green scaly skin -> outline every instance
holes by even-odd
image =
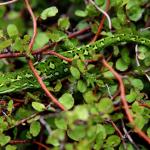
[[[120,44],[123,42],[129,43],[132,42],[150,47],[150,40],[146,38],[142,38],[139,36],[131,34],[116,34],[111,37],[107,37],[97,41],[91,44],[83,46],[80,47],[66,52],[62,52],[61,54],[67,57],[73,56],[76,54],[85,54],[87,59],[93,49],[95,51],[98,53],[103,50],[107,47]],[[22,91],[22,90],[31,88],[35,89],[40,87],[37,81],[28,67],[26,67],[21,69],[11,73],[11,72],[4,74],[3,73],[0,77],[0,94],[4,94],[6,93]],[[69,65],[58,58],[55,57],[55,56],[51,56],[46,59],[46,60],[35,65],[36,69],[38,70],[41,77],[42,77],[44,81],[47,85],[52,81],[66,77],[69,73]]]

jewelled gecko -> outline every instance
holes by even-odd
[[[97,41],[91,44],[79,47],[65,52],[62,52],[59,54],[69,57],[71,53],[72,56],[76,54],[86,54],[88,57],[88,53],[93,50],[97,52],[98,53],[103,50],[107,47],[120,44],[123,42],[130,43],[132,42],[150,47],[150,40],[146,38],[141,37],[137,35],[131,34],[114,34],[113,36],[104,38]],[[5,74],[1,74],[0,77],[0,94],[4,94],[6,93],[22,91],[22,90],[31,88],[35,89],[40,87],[37,81],[28,67],[26,67],[13,72],[9,72]],[[69,73],[69,66],[70,65],[65,62],[54,56],[49,56],[45,61],[41,62],[38,63],[35,67],[46,84],[49,84],[50,81],[52,81],[66,77]]]

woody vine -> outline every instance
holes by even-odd
[[[79,10],[72,8],[78,18],[71,16],[69,12],[67,16],[62,16],[57,12],[64,13],[54,5],[42,10],[35,11],[39,16],[34,13],[32,7],[33,3],[37,9],[41,2],[30,2],[27,0],[21,1],[13,0],[8,2],[0,3],[3,17],[15,10],[22,5],[24,9],[22,13],[28,12],[27,17],[32,18],[32,31],[27,29],[21,33],[17,27],[18,23],[7,23],[9,16],[6,20],[7,26],[6,33],[4,26],[0,33],[1,42],[0,44],[1,52],[0,56],[2,65],[1,69],[2,75],[0,78],[1,108],[1,112],[0,123],[1,121],[0,143],[1,147],[8,149],[17,149],[19,144],[23,149],[35,147],[47,149],[131,149],[147,149],[150,142],[150,129],[148,129],[150,108],[148,91],[150,78],[149,77],[149,55],[150,39],[148,35],[149,31],[149,20],[148,15],[149,1],[142,2],[138,1],[134,4],[130,1],[123,1],[112,2],[109,0],[101,2],[92,0],[81,2],[75,2],[67,1],[70,6],[77,6],[81,4],[85,6],[85,10]],[[136,15],[132,14],[134,5],[138,8]],[[52,19],[57,20],[57,24],[51,24]],[[71,25],[68,17],[76,22]],[[6,10],[11,6],[17,6],[12,10]],[[108,15],[115,10],[116,16]],[[121,7],[118,13],[116,10],[121,3]],[[75,24],[78,30],[71,33],[74,29]],[[22,128],[25,128],[24,133],[19,133]],[[144,143],[136,143],[140,138]],[[105,6],[105,11],[99,6]],[[58,2],[53,2],[60,7]],[[138,20],[140,25],[135,25]],[[48,2],[42,2],[44,6]],[[142,20],[142,14],[146,19]],[[18,67],[18,63],[21,63],[21,67]],[[61,4],[66,6],[65,2]],[[26,23],[25,16],[23,19]],[[115,21],[119,21],[118,25]],[[14,67],[6,67],[10,65]],[[80,17],[84,20],[79,19]]]

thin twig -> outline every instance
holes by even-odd
[[[43,119],[45,118],[41,116],[40,119],[41,124],[46,128],[49,135],[51,135],[52,131],[49,124]]]
[[[66,110],[64,106],[51,94],[42,80],[40,76],[39,76],[37,71],[34,67],[31,58],[29,61],[28,59],[28,63],[30,67],[30,68],[38,81],[38,82],[42,88],[45,92],[48,97],[60,108],[63,110]]]
[[[112,101],[113,98],[109,87],[108,84],[105,84],[106,88],[107,88],[108,94]]]
[[[25,140],[11,140],[9,143],[14,145],[19,144],[21,144],[32,143],[42,147],[43,148],[47,150],[50,150],[50,148],[45,145],[44,144],[37,141]]]
[[[131,125],[133,125],[134,131],[148,143],[150,144],[150,138],[142,131],[134,124],[134,120],[130,112],[129,107],[127,103],[125,92],[125,89],[123,81],[121,77],[108,63],[103,57],[102,60],[102,64],[111,71],[118,81],[119,83],[120,95],[121,101],[123,105],[127,118]]]
[[[103,10],[95,4],[96,3],[92,1],[94,0],[89,0],[91,3],[92,4],[96,7],[95,8],[105,15],[108,21],[109,28],[111,31],[112,25],[111,20],[108,14]]]
[[[133,117],[131,116],[129,108],[125,97],[125,90],[123,82],[121,76],[109,65],[107,61],[103,58],[102,61],[103,65],[109,69],[114,75],[118,81],[119,83],[120,94],[122,95],[120,95],[122,102],[122,103],[125,109],[125,112],[128,118],[130,123],[133,123]]]
[[[136,58],[136,62],[137,66],[141,66],[140,65],[138,58],[138,44],[136,44],[135,49]]]
[[[7,5],[17,2],[19,0],[11,0],[11,1],[0,3],[0,6]]]
[[[28,59],[28,64],[30,68],[35,76],[41,87],[45,92],[48,97],[59,107],[61,108],[59,109],[65,110],[65,107],[55,98],[47,88],[41,77],[39,75],[37,71],[34,67],[33,63],[31,59]],[[32,17],[33,26],[34,30],[33,30],[34,32],[32,38],[30,42],[29,47],[30,52],[32,52],[32,48],[37,34],[37,26],[36,19],[34,15],[30,5],[28,1],[29,0],[25,0],[25,3],[29,12]]]
[[[112,120],[109,120],[109,121],[116,131],[122,141],[124,149],[127,150],[127,148],[126,144],[124,140],[124,137],[120,130]]]
[[[106,20],[106,15],[103,15],[102,19],[101,20],[99,25],[98,30],[94,37],[91,41],[90,43],[91,43],[95,42],[100,34],[104,24],[105,18]],[[107,0],[105,12],[107,12],[109,8],[110,4],[110,0]]]
[[[33,24],[33,31],[34,29],[33,34],[31,41],[29,45],[29,50],[32,51],[32,49],[37,33],[37,24],[36,19],[32,10],[28,1],[29,0],[24,0],[27,8],[32,18]]]
[[[130,135],[125,127],[125,125],[122,119],[121,121],[123,130],[125,134],[124,136],[127,137],[130,142],[136,149],[137,150],[141,150],[139,148],[135,143]]]

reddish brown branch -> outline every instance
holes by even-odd
[[[90,28],[91,27],[87,27],[87,28],[74,32],[68,35],[68,39],[69,37],[70,39],[75,37],[89,30]],[[50,48],[54,47],[57,43],[56,42],[49,45],[46,45],[42,48],[37,49],[36,51],[35,49],[35,53],[41,53],[45,51]]]
[[[31,41],[29,45],[29,50],[32,51],[32,49],[37,33],[37,24],[36,19],[30,5],[28,1],[29,0],[24,0],[27,7],[28,11],[30,14],[32,18],[33,26],[33,35]]]
[[[106,20],[106,15],[103,15],[102,17],[102,21],[101,19],[98,29],[98,30],[94,37],[91,41],[91,43],[95,42],[100,34],[104,24],[105,18]],[[107,12],[109,8],[110,4],[110,0],[107,0],[106,4],[106,8],[105,11]]]
[[[126,145],[124,139],[123,140],[123,135],[120,130],[112,120],[109,120],[109,121],[114,128],[118,135],[122,141],[124,147],[126,150]]]
[[[38,73],[34,67],[31,59],[30,61],[29,59],[28,63],[30,67],[30,68],[38,81],[40,85],[45,92],[48,97],[60,108],[63,110],[66,110],[64,106],[60,103],[59,102],[48,90],[46,86],[39,75],[38,74]]]
[[[145,103],[144,104],[139,102],[139,105],[144,107],[150,109],[150,105]]]
[[[134,124],[134,120],[130,112],[129,107],[127,103],[126,97],[125,94],[125,89],[123,81],[120,75],[109,65],[107,61],[103,58],[102,61],[103,65],[109,69],[113,74],[115,76],[119,83],[120,95],[121,101],[123,106],[128,120],[133,126],[135,132],[137,132],[137,134],[141,137],[147,142],[150,144],[150,138],[142,131]]]
[[[0,59],[5,58],[11,58],[20,57],[24,57],[26,55],[23,53],[16,52],[14,53],[4,53],[0,54]]]
[[[47,146],[37,141],[33,141],[32,143],[36,144],[41,147],[47,149],[45,150],[50,150]]]
[[[72,58],[68,58],[54,51],[50,51],[52,50],[44,52],[42,53],[47,55],[48,54],[56,56],[59,58],[68,62],[72,62],[73,59]]]
[[[129,108],[125,97],[125,90],[123,82],[121,76],[110,66],[104,58],[102,60],[103,65],[109,69],[113,74],[115,76],[119,83],[120,95],[122,103],[125,109],[125,112],[130,123],[133,123],[133,117],[131,116]]]
[[[8,143],[15,145],[18,144],[22,144],[31,143],[35,144],[47,150],[50,150],[49,147],[48,147],[42,143],[38,142],[38,141],[24,140],[12,140]]]
[[[39,75],[38,74],[37,70],[35,69],[33,63],[31,59],[29,59],[28,62],[28,64],[30,68],[35,76],[41,87],[45,92],[48,97],[59,107],[63,110],[65,110],[65,107],[60,103],[58,101],[48,90],[46,86]],[[37,26],[36,19],[31,8],[30,3],[29,5],[28,0],[25,0],[25,3],[29,12],[32,17],[33,26],[34,30],[33,30],[34,32],[32,38],[30,42],[29,47],[30,52],[32,52],[32,48],[34,43],[37,32]]]
[[[91,27],[87,27],[87,28],[74,32],[68,35],[68,39],[69,37],[70,39],[75,37],[91,29],[89,28]]]
[[[123,135],[119,129],[111,119],[110,121],[111,125],[112,125],[121,139],[123,138]]]

